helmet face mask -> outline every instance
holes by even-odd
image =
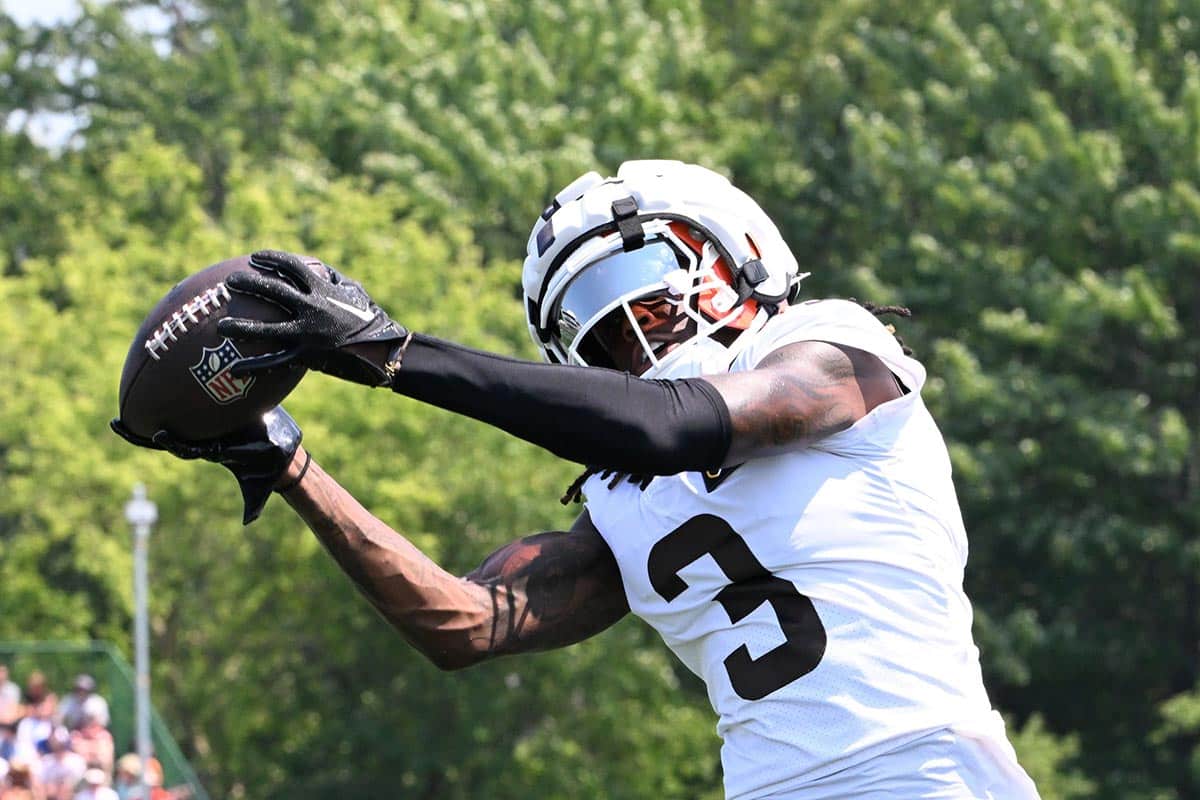
[[[702,287],[712,286],[715,276],[707,267],[702,269],[699,254],[673,233],[668,225],[659,232],[650,236],[643,247],[630,251],[619,249],[594,260],[563,266],[570,278],[556,295],[550,311],[551,325],[550,345],[569,364],[616,367],[611,350],[613,332],[625,321],[645,356],[645,362],[657,367],[657,354],[668,342],[649,342],[633,306],[646,301],[662,299],[678,314],[686,315],[693,323],[700,322],[695,311],[695,294]]]
[[[681,264],[683,257],[663,238],[646,243],[643,248],[629,252],[619,251],[582,266],[558,295],[550,313],[553,322],[552,341],[567,357],[568,362],[581,363],[576,356],[577,346],[583,339],[596,334],[595,328],[600,321],[619,311],[628,311],[630,304],[667,292],[666,275],[687,267]]]
[[[694,339],[697,328],[695,320],[687,314],[685,305],[681,298],[664,294],[638,301],[623,304],[603,318],[594,328],[591,339],[603,353],[604,365],[638,376],[659,367],[663,358],[683,343]]]
[[[567,278],[551,292],[549,345],[564,363],[625,369],[638,374],[657,374],[680,349],[685,350],[744,316],[745,308],[736,308],[736,293],[715,268],[719,257],[711,245],[695,250],[700,237],[679,234],[680,223],[646,226],[654,230],[640,249],[624,251],[618,238],[614,244],[617,250],[596,258],[589,254],[580,259],[570,259],[561,270]],[[634,356],[614,359],[614,332],[623,328],[633,337]],[[643,321],[647,315],[634,307],[656,300],[658,323],[653,340],[648,335]]]
[[[724,178],[699,166],[656,161],[624,163],[616,178],[604,179],[594,172],[580,177],[556,196],[532,231],[522,277],[530,332],[547,361],[622,368],[647,377],[680,377],[724,370],[798,281],[796,261],[765,212]],[[637,304],[660,298],[669,304],[675,315],[658,302],[650,337],[639,322],[650,318]],[[631,342],[637,353],[614,361],[612,332],[624,326],[622,347]],[[740,344],[726,348],[732,339]]]

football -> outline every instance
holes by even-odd
[[[221,436],[249,425],[263,413],[278,404],[296,387],[305,372],[301,367],[245,377],[234,377],[229,370],[240,360],[272,351],[271,345],[233,341],[217,332],[217,322],[228,316],[274,321],[288,318],[285,312],[276,305],[226,289],[225,280],[236,271],[250,270],[248,255],[211,265],[176,284],[149,313],[135,335],[124,364],[119,387],[119,418],[126,428],[139,436],[150,437],[161,429],[184,441],[198,441]]]

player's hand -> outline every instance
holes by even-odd
[[[238,272],[226,280],[227,289],[260,298],[288,310],[292,319],[274,322],[243,318],[225,318],[218,325],[219,332],[233,339],[261,341],[280,348],[275,352],[242,360],[233,369],[235,376],[300,365],[368,386],[384,386],[390,384],[392,354],[400,352],[409,331],[392,320],[371,299],[361,285],[315,259],[281,251],[265,250],[252,253],[249,263],[255,272]],[[380,345],[364,348],[355,345]]]
[[[172,437],[167,431],[159,431],[150,438],[142,437],[130,431],[116,418],[109,425],[118,435],[135,445],[169,452],[182,459],[201,459],[221,464],[231,471],[238,482],[244,502],[243,524],[248,524],[257,518],[291,462],[302,439],[302,432],[292,417],[280,406],[264,413],[259,422],[233,434],[200,442],[185,442]]]

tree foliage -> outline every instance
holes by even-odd
[[[989,688],[1045,798],[1185,798],[1200,792],[1198,466],[1196,259],[1200,256],[1200,5],[1192,0],[957,0],[716,3],[680,0],[407,3],[258,0],[230,3],[164,1],[87,6],[75,21],[22,27],[0,13],[0,299],[9,313],[0,316],[0,638],[126,638],[131,611],[128,542],[120,507],[135,480],[147,481],[162,516],[152,544],[154,697],[215,796],[312,797],[391,790],[413,797],[719,797],[715,727],[703,693],[637,621],[569,650],[443,675],[426,665],[380,622],[278,500],[252,528],[239,528],[236,491],[223,471],[133,451],[107,432],[121,364],[142,313],[178,279],[204,265],[266,245],[308,251],[347,269],[405,324],[479,347],[530,357],[515,292],[528,224],[554,189],[587,168],[610,172],[625,157],[680,157],[722,169],[765,204],[811,275],[805,291],[908,304],[916,314],[900,331],[931,370],[926,395],[948,438],[973,548],[967,574]],[[465,571],[512,536],[570,523],[554,501],[574,469],[484,426],[405,400],[310,375],[288,401],[316,457],[369,507],[450,568]],[[82,127],[62,148],[38,146],[27,123],[37,110],[69,114]]]

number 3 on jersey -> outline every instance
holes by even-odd
[[[677,573],[703,555],[710,555],[731,582],[713,598],[724,607],[732,623],[737,623],[765,602],[770,604],[776,615],[785,638],[784,642],[755,660],[744,643],[724,658],[724,663],[734,691],[745,700],[758,700],[814,670],[823,658],[827,640],[825,630],[810,599],[799,592],[793,584],[770,573],[762,565],[741,536],[724,519],[706,514],[694,517],[673,530],[651,548],[648,563],[649,580],[660,596],[670,603],[687,588],[687,584]]]

